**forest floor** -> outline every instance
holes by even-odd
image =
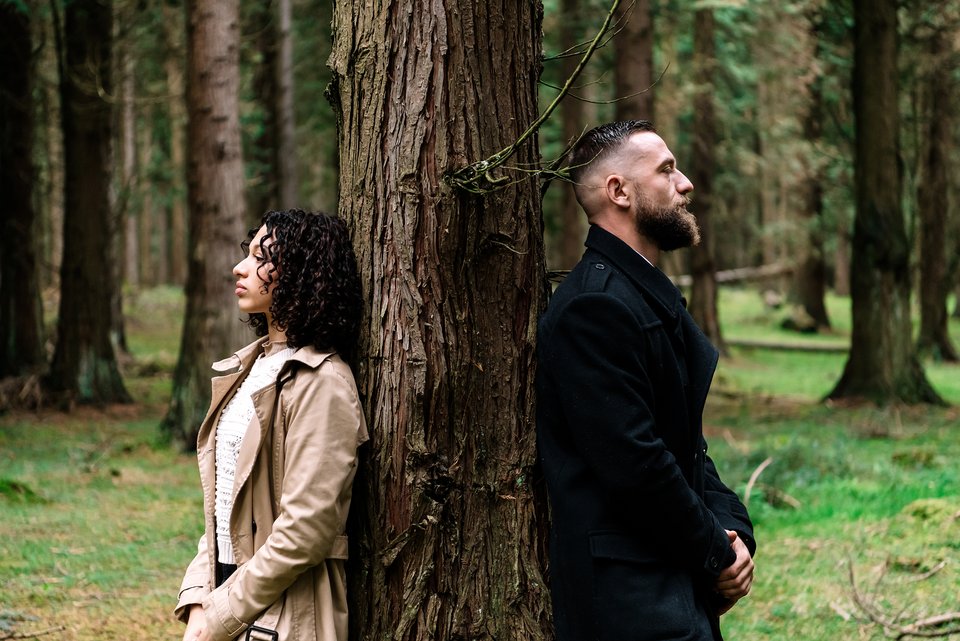
[[[736,348],[720,365],[705,417],[710,452],[727,483],[748,500],[759,543],[755,586],[751,595],[724,617],[725,636],[732,641],[761,639],[801,641],[881,639],[892,629],[940,614],[960,611],[960,437],[960,367],[927,363],[929,379],[954,407],[863,407],[821,403],[842,370],[845,354]],[[129,391],[138,402],[133,405],[77,409],[68,415],[47,409],[0,415],[0,641],[15,634],[65,641],[180,639],[183,628],[171,618],[182,571],[194,552],[201,527],[199,486],[194,456],[176,452],[160,441],[158,425],[164,412],[177,345],[181,299],[174,290],[159,289],[137,295],[128,310],[128,337],[134,359],[125,366]],[[779,319],[785,312],[765,308],[759,295],[748,290],[724,290],[720,309],[727,335],[780,340]],[[826,340],[844,341],[850,324],[843,300],[830,299],[836,329]]]

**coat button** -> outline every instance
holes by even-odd
[[[594,265],[595,269],[599,270],[603,270],[606,268],[604,264],[602,263],[598,263]]]

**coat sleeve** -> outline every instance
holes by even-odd
[[[540,346],[540,363],[554,387],[574,445],[605,491],[621,505],[625,514],[643,516],[644,527],[656,529],[673,550],[681,551],[675,560],[712,578],[736,559],[721,523],[686,481],[674,457],[657,434],[654,411],[656,400],[647,362],[656,355],[650,354],[644,336],[649,330],[623,302],[608,293],[584,293],[572,299],[555,317],[548,340]],[[656,426],[661,431],[672,429],[667,426]]]
[[[357,460],[357,451],[363,431],[363,418],[355,388],[337,368],[324,364],[318,370],[299,372],[295,378],[297,386],[287,409],[284,470],[278,517],[274,521],[271,533],[249,561],[238,568],[230,580],[207,596],[203,603],[212,638],[219,641],[231,638],[256,619],[259,614],[273,604],[301,573],[323,562],[329,555],[346,519],[344,495],[351,493]]]
[[[723,483],[715,465],[710,457],[705,456],[705,493],[704,500],[724,529],[736,531],[740,539],[744,542],[753,557],[757,548],[752,524],[747,510],[736,494]],[[706,442],[702,441],[702,451],[707,451]]]
[[[201,604],[203,599],[210,591],[210,572],[207,539],[205,533],[200,538],[197,548],[197,554],[188,566],[181,584],[177,605],[174,612],[176,617],[183,622],[187,621],[190,605]]]

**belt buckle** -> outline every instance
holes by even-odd
[[[279,641],[279,636],[277,631],[264,628],[255,625],[251,625],[246,631],[245,641],[257,641],[261,639],[269,641]],[[255,633],[262,636],[251,636]]]

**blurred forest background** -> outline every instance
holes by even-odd
[[[582,131],[610,119],[652,119],[696,187],[692,209],[705,229],[703,246],[670,254],[663,268],[685,291],[693,315],[725,355],[752,348],[835,360],[812,396],[802,375],[789,379],[808,400],[870,400],[882,407],[957,402],[951,325],[960,317],[960,233],[957,131],[960,100],[960,2],[912,0],[553,0],[478,4],[461,0],[384,6],[319,0],[0,0],[0,238],[0,411],[45,407],[76,412],[79,405],[151,404],[162,441],[189,450],[208,401],[209,364],[250,340],[236,313],[231,274],[241,239],[267,209],[297,207],[341,213],[353,228],[368,305],[358,373],[376,439],[358,500],[366,523],[394,523],[386,534],[360,529],[365,544],[391,560],[366,568],[368,595],[355,625],[370,635],[390,628],[398,639],[491,627],[542,639],[550,616],[541,591],[546,513],[541,489],[524,482],[534,468],[531,420],[532,325],[555,281],[580,258],[586,223],[564,178],[562,154]],[[149,328],[153,300],[168,301],[163,330],[178,333],[176,349],[137,360],[130,345],[131,325]],[[483,550],[497,550],[474,594],[449,602],[442,596],[464,579],[447,565],[483,563]],[[447,615],[488,598],[510,607],[499,623]],[[920,414],[906,421],[943,436],[955,414]],[[445,519],[463,524],[482,544],[471,550],[451,531],[430,525]],[[751,454],[738,488],[748,490],[765,466]],[[470,486],[501,502],[457,505]],[[159,395],[141,383],[158,372],[167,380]],[[955,477],[937,476],[934,491],[948,496]],[[555,107],[532,137],[520,139],[530,123]],[[769,487],[768,504],[796,500]],[[513,396],[494,386],[497,375],[517,387]],[[743,291],[763,304],[746,316]],[[730,425],[754,410],[727,408]],[[511,162],[501,162],[496,149],[520,150]],[[517,560],[498,556],[517,548],[530,551]],[[753,621],[740,628],[760,632],[767,623]]]

